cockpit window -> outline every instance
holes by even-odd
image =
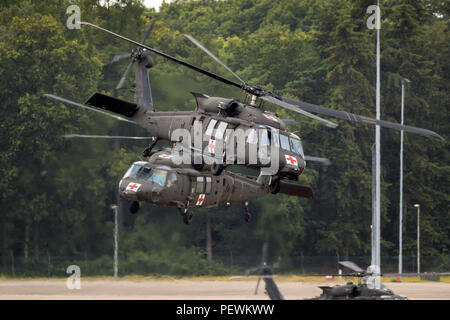
[[[129,177],[132,178],[136,178],[136,176],[138,172],[141,167],[142,166],[136,165],[132,165],[125,174],[124,177],[125,178]]]
[[[291,148],[293,152],[301,155],[304,156],[304,153],[301,141],[297,139],[291,138],[290,139]]]
[[[289,144],[289,140],[287,136],[281,134],[280,136],[281,146],[283,149],[289,151],[290,149]]]
[[[157,169],[153,171],[153,173],[148,180],[163,187],[165,183],[168,171],[162,170]]]
[[[151,174],[152,169],[148,167],[145,167],[141,169],[137,175],[137,178],[143,179],[147,179]]]

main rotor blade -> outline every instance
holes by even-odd
[[[437,133],[430,130],[400,124],[383,120],[378,120],[371,118],[343,111],[328,108],[321,106],[299,101],[294,100],[286,98],[282,98],[283,101],[289,104],[298,106],[302,109],[311,112],[329,116],[340,119],[347,120],[353,122],[359,122],[371,124],[398,130],[436,137],[444,141],[446,140]]]
[[[82,104],[71,101],[67,99],[63,98],[50,94],[44,94],[46,97],[71,105],[97,112],[103,114],[121,121],[129,122],[130,123],[137,124],[133,121],[125,118],[108,112],[103,111],[103,110],[92,107],[87,106]]]
[[[328,166],[332,163],[331,162],[329,159],[325,158],[309,156],[305,156],[305,160],[307,161],[316,162],[320,163],[321,165]]]
[[[122,136],[115,136],[95,135],[90,135],[72,134],[67,134],[62,137],[67,138],[83,138],[102,139],[124,139],[143,140],[150,140],[154,137],[142,137]]]
[[[358,273],[364,273],[364,270],[354,263],[355,262],[350,261],[340,261],[337,263],[345,267]]]
[[[300,123],[296,121],[291,119],[281,119],[285,125],[286,126],[295,125]]]
[[[189,35],[185,34],[183,34],[186,38],[192,42],[198,47],[211,57],[217,62],[221,65],[227,70],[237,79],[243,84],[245,84],[245,82],[218,58],[212,53],[203,45],[197,40],[193,37]]]
[[[238,88],[243,89],[243,85],[229,80],[218,75],[210,72],[188,63],[173,57],[136,41],[132,40],[120,35],[108,30],[87,22],[80,22],[80,24],[91,26],[98,29],[115,36],[121,39],[129,42],[142,48],[146,49],[167,59],[177,63],[203,74],[222,82],[226,84],[234,86]]]
[[[142,40],[141,39],[141,43],[144,43],[151,33],[152,30],[154,25],[154,20],[151,20],[144,36]]]
[[[394,277],[398,275],[398,276],[407,277],[427,276],[437,275],[442,276],[449,276],[450,274],[450,272],[441,272],[443,273],[435,272],[431,272],[427,273],[382,273],[381,277],[382,276],[387,277]]]
[[[127,68],[124,73],[115,89],[117,90],[121,89],[124,83],[131,68],[134,62],[134,60],[133,58],[129,64],[128,64]]]
[[[129,53],[125,53],[121,54],[118,54],[114,56],[111,62],[112,63],[110,64],[115,63],[121,60],[126,59],[131,57],[131,54]]]
[[[278,99],[271,96],[261,96],[260,99],[276,104],[282,107],[301,114],[314,119],[318,120],[324,125],[331,128],[336,128],[337,124],[334,123],[312,114],[298,107],[284,101]]]

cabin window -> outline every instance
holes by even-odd
[[[257,144],[258,140],[257,133],[256,134],[256,129],[251,129],[247,139],[247,142],[251,144]]]
[[[160,170],[156,169],[148,180],[154,183],[155,184],[159,185],[162,187],[164,186],[166,179],[167,173],[168,172],[164,170]]]
[[[209,136],[212,136],[213,130],[217,122],[217,120],[213,119],[211,119],[208,126],[206,131],[205,134]]]
[[[270,146],[270,142],[269,135],[267,131],[267,130],[263,129],[265,130],[261,130],[261,135],[260,146]]]
[[[225,144],[226,143],[232,138],[234,130],[230,129],[228,130],[226,130],[225,138],[224,142],[225,140]]]
[[[140,168],[141,170],[141,166],[133,164],[127,171],[124,176],[123,178],[128,178],[126,177],[135,178],[138,172]]]
[[[286,136],[281,134],[280,137],[281,147],[285,150],[290,151],[289,140],[290,139]]]
[[[196,192],[197,193],[204,193],[204,189],[205,185],[204,181],[204,177],[197,177]]]
[[[269,133],[269,136],[273,142],[273,145],[277,148],[281,147],[280,146],[280,136],[278,130],[272,129],[271,130]]]
[[[210,193],[212,188],[212,178],[210,177],[206,177],[206,186],[205,193]]]
[[[177,174],[174,172],[169,172],[167,179],[167,187],[171,187],[171,186],[175,185],[175,184],[177,180]]]
[[[219,140],[223,139],[224,134],[226,129],[228,125],[228,123],[224,122],[220,122],[215,132],[215,138]]]
[[[304,153],[301,141],[297,139],[291,138],[290,139],[291,148],[293,152],[303,156],[304,158]]]

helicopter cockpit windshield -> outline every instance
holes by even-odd
[[[304,153],[301,141],[299,140],[301,139],[295,139],[297,138],[290,137],[290,144],[292,152],[296,153],[304,157]]]
[[[156,185],[158,185],[162,187],[164,187],[166,181],[167,173],[168,173],[166,170],[154,169],[152,174],[146,179],[151,182],[152,182]]]
[[[128,170],[125,174],[123,178],[135,178],[145,180],[152,182],[157,186],[164,187],[166,183],[166,179],[169,174],[168,187],[172,186],[176,181],[177,177],[175,172],[170,172],[170,174],[167,170],[163,170],[158,168],[145,167],[143,164],[135,163]]]
[[[123,178],[128,178],[128,177],[132,178],[136,178],[138,172],[142,167],[141,165],[137,164],[133,164],[127,171],[124,176]]]

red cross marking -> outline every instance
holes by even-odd
[[[135,190],[133,189],[138,188],[138,185],[134,184],[130,185],[127,187],[132,190]]]
[[[200,194],[197,201],[196,205],[198,206],[202,205],[205,199],[205,194]]]
[[[263,113],[264,116],[268,119],[272,121],[274,121],[278,122],[278,120],[274,117],[268,114]]]
[[[286,156],[286,160],[290,162],[290,164],[296,164],[297,162],[297,160],[291,156],[287,157]]]
[[[211,153],[213,153],[215,148],[215,140],[210,139],[210,143],[208,147]]]
[[[163,154],[159,156],[162,158],[171,158],[172,156],[167,154]]]

